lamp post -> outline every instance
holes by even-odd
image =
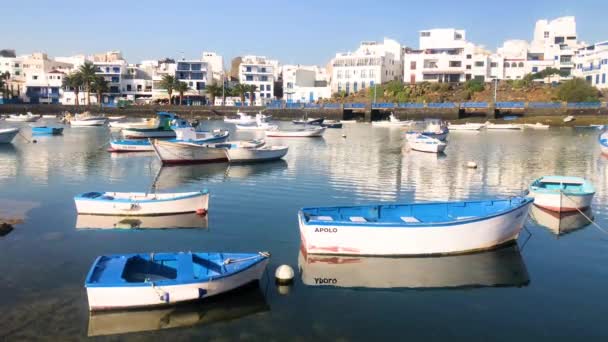
[[[496,106],[497,96],[497,90],[498,82],[498,78],[495,78],[494,81],[494,106]]]

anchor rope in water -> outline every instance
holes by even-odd
[[[608,234],[608,231],[603,228],[598,224],[591,218],[588,216],[582,211],[577,207],[575,207],[578,212],[583,216],[594,226],[603,233]],[[576,202],[566,194],[565,194],[563,190],[560,190],[560,193],[564,195],[563,196],[571,201],[575,204],[576,204]],[[560,201],[561,203],[561,199],[560,197]]]

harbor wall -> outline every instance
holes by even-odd
[[[499,119],[504,116],[513,115],[526,117],[543,116],[587,115],[594,116],[608,116],[608,106],[604,103],[595,105],[576,104],[548,103],[543,107],[537,105],[519,104],[509,107],[486,104],[473,107],[462,104],[449,103],[445,104],[413,104],[409,107],[403,106],[387,106],[383,107],[367,104],[361,104],[355,107],[344,104],[339,104],[323,108],[319,106],[312,108],[305,107],[297,108],[249,107],[193,106],[177,106],[155,105],[133,106],[122,108],[113,107],[83,106],[77,108],[73,106],[50,104],[0,104],[0,114],[7,114],[31,112],[35,114],[60,114],[67,111],[72,112],[78,112],[89,111],[94,114],[121,115],[136,117],[149,117],[158,111],[167,111],[174,112],[186,118],[201,118],[218,119],[235,114],[237,110],[251,114],[263,111],[277,119],[286,120],[298,119],[306,115],[310,117],[324,117],[331,120],[354,119],[363,121],[384,120],[392,113],[402,120],[411,119],[418,120],[426,118],[439,118],[447,120],[453,120],[465,118],[476,118]]]

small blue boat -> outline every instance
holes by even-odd
[[[32,133],[35,134],[58,135],[61,135],[63,131],[63,127],[42,126],[35,126],[33,127],[32,128]]]
[[[124,254],[101,256],[96,259],[87,275],[85,283],[90,310],[119,309],[165,305],[201,299],[232,290],[260,279],[267,265],[270,256],[268,252],[248,253],[208,253],[179,252],[175,253],[158,253]]]
[[[603,154],[608,155],[608,131],[603,131],[598,137],[598,141],[600,145],[601,151]]]

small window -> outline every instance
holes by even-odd
[[[482,61],[477,61],[476,63],[475,61],[475,66],[478,67],[482,67],[486,64]]]
[[[468,54],[466,56],[467,59],[471,59],[472,57],[472,55]]]
[[[544,34],[544,38],[549,38],[550,33],[547,31],[545,31]]]
[[[519,62],[518,67],[523,68],[524,67],[524,63],[523,62]]]
[[[462,65],[461,61],[450,61],[449,64],[450,67],[461,67]]]
[[[538,73],[538,67],[532,67],[532,72],[536,73],[537,71]]]
[[[466,65],[466,69],[469,70],[471,69],[471,65]]]
[[[456,40],[461,40],[462,38],[462,34],[458,33],[455,33],[454,38]]]
[[[506,62],[505,61],[504,66],[505,68],[509,68],[510,67],[510,63]]]
[[[430,35],[430,32],[426,31],[424,31],[420,33],[420,36],[423,37],[430,37],[431,33]]]
[[[495,62],[491,62],[490,65],[491,68],[496,68],[497,67],[497,63]]]
[[[411,61],[410,64],[410,70],[416,70],[416,61]]]

